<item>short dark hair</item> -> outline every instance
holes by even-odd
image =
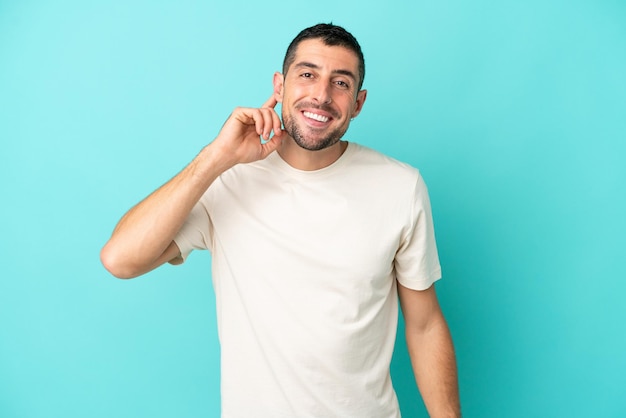
[[[357,92],[361,90],[363,84],[365,73],[365,67],[363,54],[360,45],[354,36],[342,27],[331,24],[318,24],[303,30],[293,39],[288,48],[283,63],[283,74],[286,75],[289,67],[294,61],[297,48],[302,41],[312,39],[321,39],[326,46],[339,46],[344,47],[352,51],[357,55],[359,62],[359,83]]]

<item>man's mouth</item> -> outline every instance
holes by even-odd
[[[321,115],[307,111],[304,111],[303,114],[306,117],[315,120],[319,122],[324,122],[322,123],[328,122],[330,118],[326,116]]]

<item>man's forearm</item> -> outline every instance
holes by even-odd
[[[172,179],[126,213],[118,223],[111,237],[102,250],[101,259],[105,267],[114,275],[121,278],[130,278],[144,273],[155,267],[155,263],[168,247],[193,207],[215,179],[228,167],[220,164],[219,156],[210,145],[203,149],[191,163]]]
[[[452,417],[457,418],[461,416],[455,355],[450,333],[444,318],[440,316],[424,329],[413,329],[407,326],[406,333],[406,338],[417,383],[421,394],[430,416],[434,418],[444,418]]]

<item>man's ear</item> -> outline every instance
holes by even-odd
[[[352,113],[352,114],[351,118],[355,118],[361,111],[365,102],[367,95],[367,90],[362,90],[357,93],[357,94],[355,107]]]
[[[275,98],[278,103],[282,103],[283,99],[284,75],[278,72],[275,72],[273,77],[274,95]]]

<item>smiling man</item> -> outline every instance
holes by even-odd
[[[460,413],[454,353],[448,328],[437,301],[434,284],[441,276],[427,191],[418,170],[355,143],[342,140],[351,120],[359,115],[368,94],[362,87],[365,71],[363,55],[355,38],[340,26],[321,24],[303,30],[289,45],[281,73],[274,74],[272,95],[261,108],[235,108],[215,139],[180,173],[125,214],[101,252],[102,263],[115,277],[134,278],[167,262],[180,265],[193,249],[211,250],[221,352],[222,417],[400,417],[400,412],[389,371],[396,333],[399,299],[405,320],[406,339],[416,380],[431,417],[459,417]],[[274,109],[282,103],[282,121]]]

